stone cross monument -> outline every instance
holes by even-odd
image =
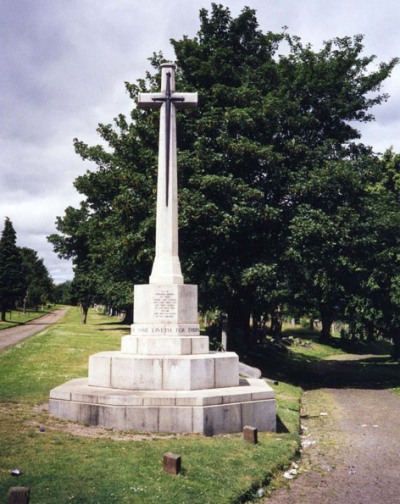
[[[183,284],[183,278],[178,253],[178,209],[177,186],[177,159],[176,136],[176,108],[192,108],[197,106],[197,93],[175,93],[175,64],[168,63],[161,66],[161,93],[139,93],[138,108],[161,108],[160,115],[158,168],[157,201],[156,244],[156,253],[150,280],[150,284]]]
[[[162,66],[161,93],[140,93],[137,105],[141,108],[160,108],[159,157],[158,163],[156,253],[149,284],[134,286],[134,321],[130,334],[122,338],[120,351],[101,352],[89,357],[89,375],[87,379],[72,380],[50,391],[49,411],[57,417],[124,430],[129,429],[153,432],[195,432],[207,435],[242,431],[244,426],[251,426],[261,431],[274,431],[276,425],[274,392],[262,379],[239,379],[239,358],[234,352],[209,352],[209,337],[201,335],[198,321],[197,286],[184,284],[178,253],[178,218],[176,132],[175,109],[197,106],[197,93],[176,93],[175,88],[175,65],[169,63]]]

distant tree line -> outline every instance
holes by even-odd
[[[54,285],[43,260],[38,257],[37,252],[32,249],[25,247],[18,247],[16,244],[16,234],[11,221],[7,216],[0,240],[0,301],[1,321],[6,321],[6,312],[18,308],[25,310],[29,308],[33,308],[38,311],[39,306],[52,301]]]
[[[357,124],[374,120],[371,108],[386,101],[388,96],[380,91],[382,83],[389,77],[398,60],[376,64],[374,56],[363,56],[363,36],[338,38],[323,43],[318,52],[288,33],[261,32],[253,9],[245,8],[236,19],[224,6],[213,4],[211,11],[200,10],[200,28],[197,37],[171,41],[178,65],[177,90],[199,92],[198,110],[179,112],[178,137],[180,254],[186,283],[198,283],[201,310],[218,310],[227,315],[230,345],[241,354],[253,343],[250,316],[258,329],[268,320],[268,332],[279,338],[283,314],[306,314],[322,321],[321,339],[329,340],[333,320],[347,320],[352,336],[372,338],[380,334],[395,341],[395,356],[400,357],[400,156],[390,150],[379,156],[361,142]],[[98,131],[104,145],[89,146],[75,138],[75,152],[97,166],[75,180],[74,186],[85,197],[78,208],[68,207],[56,223],[59,233],[48,237],[59,256],[74,260],[73,288],[85,308],[95,301],[130,311],[133,283],[148,283],[154,251],[158,124],[157,113],[133,108],[130,119],[121,114],[110,124],[99,124]],[[165,60],[160,52],[150,59],[154,70],[135,84],[125,83],[133,101],[140,92],[158,91],[160,84],[160,65]]]

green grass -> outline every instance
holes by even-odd
[[[49,390],[55,386],[73,378],[87,376],[88,358],[90,354],[105,350],[114,350],[120,348],[121,329],[126,333],[130,331],[127,327],[121,328],[117,319],[110,319],[94,312],[90,316],[89,323],[85,326],[80,323],[80,315],[77,308],[72,308],[67,314],[61,323],[56,324],[33,336],[14,347],[8,349],[0,355],[0,402],[21,402],[33,404],[47,401]],[[110,320],[114,320],[113,324],[104,324]]]
[[[299,328],[289,328],[284,330],[286,338],[291,337],[292,344],[288,345],[269,344],[263,349],[249,354],[250,363],[261,369],[264,375],[273,380],[289,382],[305,390],[326,387],[380,388],[389,389],[400,394],[400,368],[398,363],[393,361],[391,357],[391,344],[384,340],[371,342],[349,341],[344,341],[339,338],[332,338],[329,345],[318,343],[318,333]]]
[[[123,436],[121,441],[112,430],[103,429],[96,438],[69,433],[70,422],[54,419],[38,405],[47,402],[50,388],[76,377],[87,376],[88,355],[104,350],[120,349],[120,337],[130,330],[118,321],[91,311],[87,326],[80,325],[80,315],[76,309],[70,309],[64,320],[0,354],[0,502],[4,502],[10,486],[27,486],[31,488],[31,504],[96,503],[202,503],[238,503],[250,499],[255,489],[271,480],[278,471],[288,466],[297,455],[299,444],[299,405],[301,389],[282,382],[274,386],[277,395],[280,433],[259,433],[259,445],[251,445],[244,442],[241,434],[223,435],[210,438],[197,435]],[[168,475],[162,471],[162,457],[167,451],[182,455],[182,473],[178,476]],[[24,474],[16,479],[9,471],[19,467]],[[92,428],[81,426],[83,435],[92,432]],[[39,427],[44,427],[46,431],[40,432]]]
[[[32,310],[28,309],[25,313],[19,309],[6,312],[6,321],[0,321],[0,330],[5,329],[19,325],[30,321],[40,317],[54,310],[55,306],[54,305],[50,307],[46,306],[39,310]]]

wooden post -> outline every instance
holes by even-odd
[[[9,490],[7,504],[29,504],[30,496],[30,488],[26,487],[11,487]]]
[[[181,469],[181,456],[169,452],[164,454],[163,459],[163,468],[165,472],[176,475],[180,473]]]
[[[245,426],[243,429],[244,439],[245,441],[253,444],[257,444],[258,442],[258,432],[257,428],[250,426]]]

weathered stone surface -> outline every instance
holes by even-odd
[[[243,431],[244,440],[249,443],[256,444],[258,443],[258,432],[257,428],[250,426],[244,426]]]
[[[89,385],[95,387],[109,387],[117,389],[142,390],[195,390],[238,386],[239,381],[238,370],[238,356],[231,352],[226,352],[203,354],[155,356],[151,355],[125,354],[121,352],[102,352],[90,356],[89,363]]]
[[[30,498],[30,488],[26,487],[11,487],[8,492],[7,504],[29,504]]]
[[[176,475],[180,473],[181,471],[181,457],[182,456],[169,452],[163,455],[163,470],[168,473],[171,474]]]
[[[121,353],[144,355],[161,355],[165,356],[170,355],[181,355],[204,354],[209,353],[209,338],[206,336],[126,336],[121,339]]]
[[[135,285],[134,324],[169,324],[179,324],[198,325],[197,296],[197,286],[185,284],[147,284],[145,285]],[[192,335],[199,335],[198,329],[197,333]],[[172,335],[169,331],[166,335]]]
[[[76,379],[66,383],[51,391],[49,411],[58,417],[93,425],[99,425],[124,430],[133,430],[153,432],[195,432],[207,435],[212,435],[230,432],[242,432],[244,425],[252,425],[260,431],[276,431],[276,415],[274,399],[260,400],[253,400],[252,396],[257,394],[261,390],[271,390],[263,380],[252,380],[252,384],[248,384],[229,388],[183,391],[154,390],[150,391],[125,391],[114,389],[88,386],[87,379]],[[88,389],[93,391],[88,394]],[[66,400],[66,396],[72,399]]]

